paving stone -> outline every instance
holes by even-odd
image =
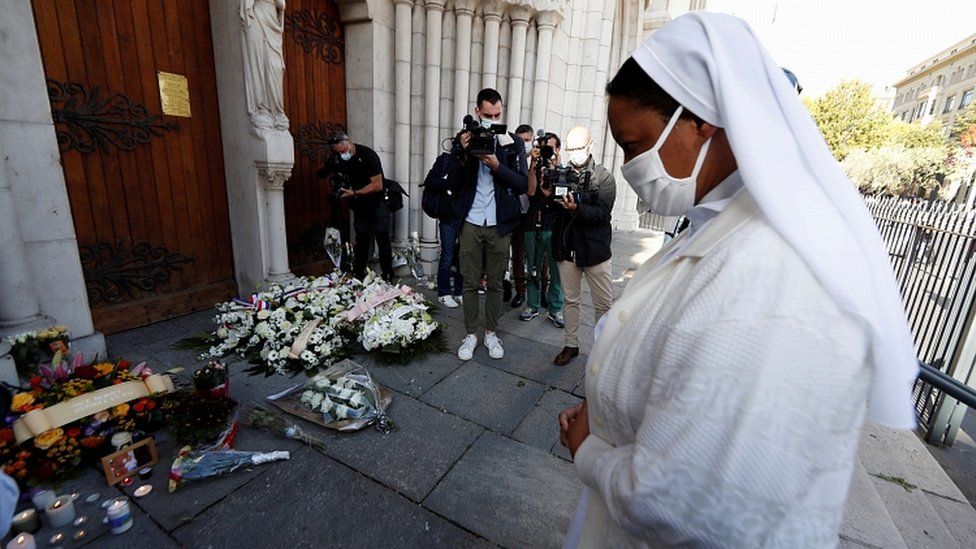
[[[339,432],[311,426],[308,430],[317,434],[327,445],[327,454],[380,483],[389,487],[415,501],[421,501],[477,438],[484,428],[403,395],[396,394],[387,412],[399,429],[385,435],[368,426],[357,432]]]
[[[553,452],[563,448],[559,440],[559,431],[558,416],[561,411],[578,403],[581,399],[567,392],[557,389],[551,389],[546,391],[533,410],[532,409],[512,435],[514,439],[544,451]],[[568,450],[564,455],[569,457]]]
[[[485,432],[425,501],[425,506],[496,544],[510,548],[535,547],[560,547],[580,493],[580,485],[572,465],[545,452],[496,434]]]
[[[567,365],[561,367],[553,364],[553,360],[563,347],[554,347],[540,343],[534,340],[511,335],[507,335],[504,340],[506,351],[505,359],[485,361],[489,366],[536,381],[544,385],[556,387],[569,392],[574,388],[585,368],[585,361],[586,357],[582,354]]]
[[[480,364],[476,361],[470,361],[462,366],[421,397],[422,401],[488,428],[506,434],[511,434],[527,413],[533,408],[545,389],[543,385]]]
[[[241,426],[235,441],[235,450],[264,452],[286,450],[293,454],[289,461],[275,462],[254,467],[242,468],[228,475],[188,482],[175,492],[168,494],[168,471],[179,450],[178,443],[161,432],[157,437],[157,448],[161,464],[154,467],[152,477],[145,482],[153,486],[153,491],[147,496],[134,501],[159,524],[169,532],[187,522],[211,506],[219,503],[237,489],[274,468],[289,463],[295,468],[295,460],[307,462],[317,455],[320,459],[327,459],[319,453],[314,456],[301,454],[306,448],[300,442],[275,435],[264,431]],[[138,482],[123,491],[131,494]]]
[[[445,352],[427,355],[420,359],[416,359],[405,365],[393,364],[379,360],[368,355],[354,357],[355,361],[365,365],[376,382],[386,387],[404,394],[415,397],[423,394],[442,379],[449,375],[463,363],[454,353],[454,343],[452,339]]]
[[[360,548],[473,547],[478,543],[475,536],[362,475],[327,457],[317,460],[314,466],[302,466],[303,459],[297,456],[294,460],[272,468],[266,474],[228,495],[223,502],[174,532],[174,536],[184,547],[210,549],[256,547],[318,548],[325,547]]]

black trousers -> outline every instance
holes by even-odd
[[[371,242],[375,239],[383,278],[389,282],[393,282],[392,251],[390,236],[391,216],[384,206],[379,212],[356,212],[354,222],[356,237],[354,252],[353,272],[355,277],[361,280],[365,277]]]

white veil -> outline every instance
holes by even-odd
[[[916,424],[910,398],[911,388],[917,373],[916,356],[892,268],[880,236],[859,195],[829,151],[820,132],[781,69],[744,20],[728,15],[698,12],[681,16],[657,31],[634,52],[633,57],[645,72],[678,102],[709,123],[725,129],[743,181],[772,225],[798,252],[840,306],[865,322],[869,328],[874,375],[869,395],[868,417],[889,427],[911,429]]]

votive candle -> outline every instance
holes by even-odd
[[[117,499],[107,508],[107,515],[110,531],[114,534],[121,534],[132,528],[133,521],[128,501],[124,499]]]
[[[33,495],[31,499],[36,508],[42,510],[57,497],[54,491],[44,489],[37,492]]]
[[[11,524],[13,533],[17,533],[24,532],[32,534],[36,532],[40,529],[39,517],[36,509],[28,509],[14,515]]]
[[[45,511],[48,516],[50,525],[55,528],[67,525],[73,521],[75,517],[74,505],[70,496],[62,496],[57,498],[46,506]]]
[[[25,532],[17,535],[6,545],[6,549],[36,549],[36,543],[33,535]]]

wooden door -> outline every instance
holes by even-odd
[[[206,308],[235,294],[228,214],[208,5],[201,0],[32,0],[53,118],[95,327],[106,334]],[[167,97],[188,97],[189,117],[163,114],[158,71],[186,78],[185,93]]]
[[[289,260],[292,271],[298,274],[320,274],[333,267],[326,261],[322,242],[325,227],[338,225],[337,214],[328,198],[325,183],[316,177],[316,171],[321,168],[329,152],[324,140],[335,127],[345,127],[346,119],[344,68],[344,42],[336,4],[330,0],[288,0],[286,7],[286,22],[284,35],[285,81],[285,107],[296,146],[295,163],[291,178],[285,185],[286,228],[289,248]]]

